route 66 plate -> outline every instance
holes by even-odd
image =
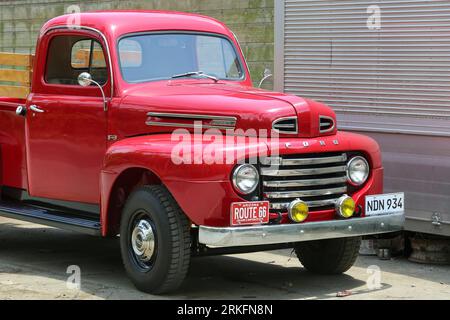
[[[376,195],[370,196],[366,196],[365,206],[366,210],[366,216],[373,216],[404,212],[405,206],[405,193],[393,193],[391,194]]]

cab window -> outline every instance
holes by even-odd
[[[56,36],[51,40],[48,51],[46,68],[45,81],[50,84],[71,85],[78,85],[78,77],[81,72],[89,72],[94,80],[103,85],[107,82],[108,76],[106,61],[101,44],[95,40],[80,36]]]
[[[206,74],[216,77],[222,80],[239,81],[244,80],[245,74],[235,47],[230,40],[219,35],[179,33],[152,33],[129,36],[119,40],[119,56],[121,69],[124,80],[130,83],[140,83],[152,81],[169,80],[175,76],[187,73],[201,71]]]

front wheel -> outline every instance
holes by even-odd
[[[190,233],[188,220],[168,191],[163,186],[145,186],[134,191],[129,197],[122,213],[120,229],[120,240],[122,260],[128,275],[136,287],[143,292],[158,294],[168,293],[177,289],[183,281],[187,273],[190,260]]]
[[[309,271],[320,274],[340,274],[349,270],[354,264],[358,256],[361,243],[361,237],[354,237],[352,238],[330,239],[314,241],[296,243],[294,248],[298,258],[304,267]]]

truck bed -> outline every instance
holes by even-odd
[[[24,99],[26,98],[30,91],[30,86],[32,74],[33,56],[28,54],[4,53],[0,53],[0,97],[4,97]]]

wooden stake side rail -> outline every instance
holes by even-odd
[[[34,56],[29,54],[5,53],[0,53],[0,97],[8,97],[25,99],[28,95],[30,91],[30,86],[32,74],[33,60]]]

